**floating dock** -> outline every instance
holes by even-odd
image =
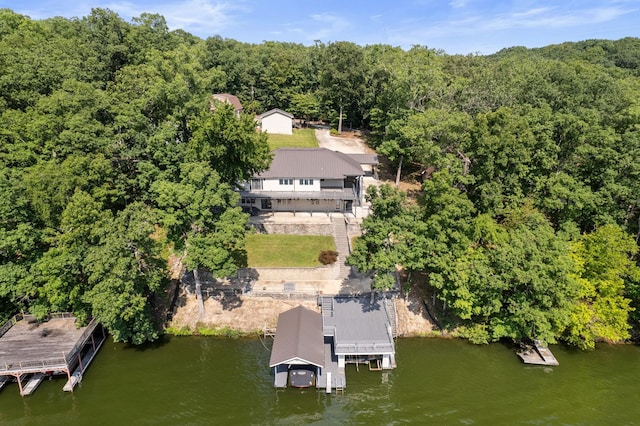
[[[87,326],[78,328],[76,324],[76,318],[70,314],[57,314],[45,321],[39,321],[32,315],[18,315],[11,319],[0,328],[0,389],[8,382],[17,381],[20,393],[24,396],[33,393],[44,378],[59,375],[66,375],[68,380],[65,390],[71,390],[81,379],[83,373],[106,338],[106,330],[93,319]]]
[[[538,365],[557,366],[559,363],[548,347],[536,339],[532,345],[527,345],[524,350],[518,352],[518,355],[524,363]]]
[[[22,396],[31,395],[37,388],[42,382],[46,376],[42,373],[37,373],[30,377],[26,385],[22,389],[21,394]]]

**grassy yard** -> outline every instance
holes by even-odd
[[[247,241],[248,267],[312,267],[321,266],[318,257],[322,250],[335,250],[335,243],[332,236],[303,235],[273,234],[253,234],[248,236]]]
[[[318,143],[315,136],[315,129],[293,129],[293,135],[289,135],[269,134],[268,141],[271,151],[280,148],[318,148]]]

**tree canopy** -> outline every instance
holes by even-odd
[[[640,292],[636,245],[640,235],[640,43],[639,39],[589,40],[531,49],[515,47],[490,55],[452,55],[421,45],[407,50],[385,45],[360,46],[346,41],[313,44],[277,43],[249,44],[216,36],[203,40],[180,30],[170,31],[163,16],[145,13],[127,22],[109,9],[94,9],[86,18],[36,20],[1,8],[0,12],[0,197],[0,312],[4,318],[23,308],[44,317],[50,311],[71,310],[82,320],[97,316],[119,341],[143,342],[159,335],[153,303],[166,281],[166,247],[182,251],[190,268],[207,267],[217,276],[233,273],[242,262],[246,217],[237,209],[233,185],[268,166],[271,158],[264,135],[256,134],[253,115],[275,108],[288,110],[305,120],[322,119],[335,125],[342,108],[346,125],[366,128],[370,145],[386,156],[399,175],[410,180],[420,173],[424,180],[416,198],[385,185],[369,193],[373,214],[366,219],[349,263],[375,275],[375,288],[388,289],[397,266],[426,275],[428,288],[458,317],[461,332],[475,341],[540,337],[550,342],[560,339],[587,349],[596,341],[627,339],[640,325]],[[211,104],[212,93],[233,93],[243,102],[245,114],[238,120],[228,106]]]

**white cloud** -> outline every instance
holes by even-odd
[[[315,14],[310,16],[316,23],[321,25],[322,27],[306,35],[309,40],[328,40],[336,36],[349,27],[349,21],[343,17],[332,13],[324,13],[320,14]]]
[[[114,2],[104,6],[123,16],[138,16],[143,13],[157,13],[165,17],[168,25],[171,30],[182,28],[186,31],[196,33],[205,32],[209,34],[215,34],[231,26],[234,22],[236,13],[246,12],[246,8],[237,3],[223,2],[212,0],[187,0],[185,1],[147,4],[127,2]]]
[[[468,0],[451,0],[449,4],[451,7],[457,9],[465,7],[468,3]]]

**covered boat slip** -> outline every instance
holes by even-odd
[[[30,315],[20,315],[13,318],[0,328],[0,377],[6,381],[17,381],[21,394],[26,395],[34,391],[44,378],[54,375],[66,375],[68,380],[66,390],[71,390],[78,381],[78,376],[74,381],[72,374],[74,368],[81,374],[86,368],[106,337],[105,331],[96,321],[92,321],[85,327],[76,328],[76,318],[69,314],[59,314],[51,317],[48,321],[40,322]]]
[[[338,363],[342,367],[347,363],[376,362],[376,369],[391,369],[396,367],[395,358],[395,328],[396,320],[393,302],[383,298],[376,298],[367,296],[357,298],[351,297],[321,297],[324,336],[333,337],[334,353],[338,358]]]
[[[346,298],[320,297],[321,313],[299,306],[279,315],[269,366],[274,369],[274,387],[300,386],[292,377],[292,373],[303,367],[315,373],[315,386],[328,392],[343,391],[346,386],[345,363],[367,363],[372,370],[390,369],[396,367],[394,337],[395,311],[388,300],[369,297],[359,298]]]
[[[278,388],[283,388],[289,385],[299,386],[292,377],[293,373],[303,369],[312,370],[315,374],[315,386],[319,388],[327,388],[328,377],[330,376],[330,389],[344,389],[346,381],[343,368],[339,368],[337,359],[332,352],[332,342],[325,339],[322,333],[322,321],[320,313],[299,306],[281,314],[278,319],[276,332],[270,359],[270,367],[274,368],[275,377],[274,386]],[[313,382],[306,387],[314,385]]]

